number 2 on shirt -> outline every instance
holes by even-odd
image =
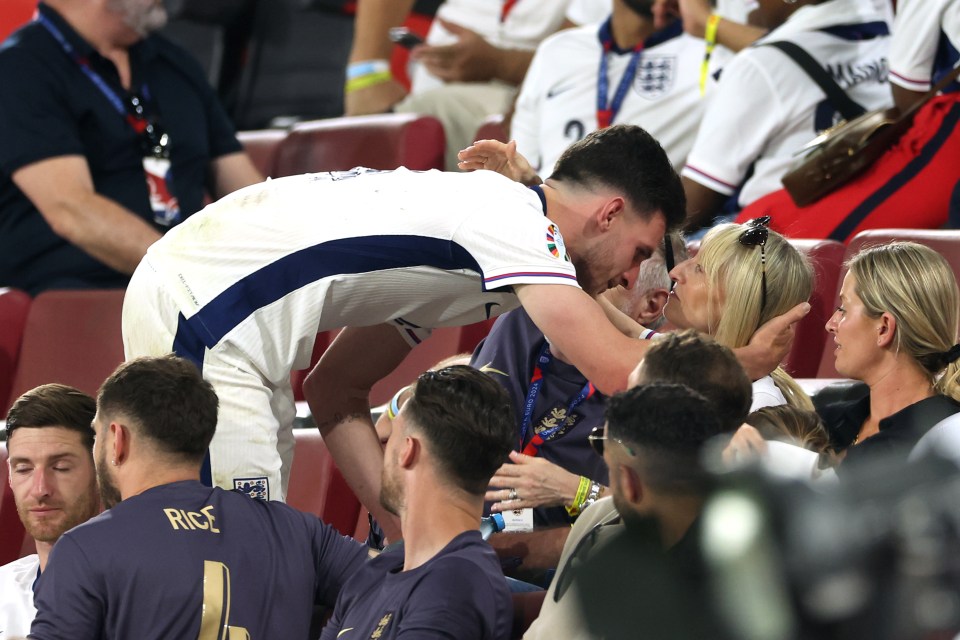
[[[250,636],[247,630],[241,627],[229,627],[229,622],[231,591],[229,569],[225,564],[213,561],[204,561],[203,598],[201,624],[198,640],[250,640]]]

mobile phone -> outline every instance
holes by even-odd
[[[424,43],[422,38],[405,27],[394,27],[389,30],[389,37],[392,42],[408,49]]]

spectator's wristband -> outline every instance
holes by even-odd
[[[721,18],[718,14],[712,13],[709,17],[705,29],[704,39],[706,43],[705,55],[701,65],[700,82],[700,91],[701,95],[705,95],[706,86],[709,73],[709,63],[717,41],[717,32],[719,23]]]
[[[347,65],[345,91],[349,93],[375,85],[390,81],[392,77],[389,61],[380,59],[355,62]]]
[[[586,501],[591,488],[591,480],[584,476],[580,476],[578,488],[573,501],[571,505],[566,507],[567,513],[572,517],[578,516],[582,509]]]

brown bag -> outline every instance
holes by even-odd
[[[902,115],[896,107],[871,111],[853,119],[844,121],[825,131],[800,150],[802,156],[781,179],[787,192],[798,206],[807,206],[819,200],[860,174],[895,144],[904,133],[911,127],[915,113],[934,96],[960,75],[960,66],[948,74],[920,100],[915,103]]]

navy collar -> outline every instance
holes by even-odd
[[[533,185],[528,187],[535,192],[538,196],[541,202],[542,207],[544,215],[547,215],[547,203],[546,198],[541,185]]]

